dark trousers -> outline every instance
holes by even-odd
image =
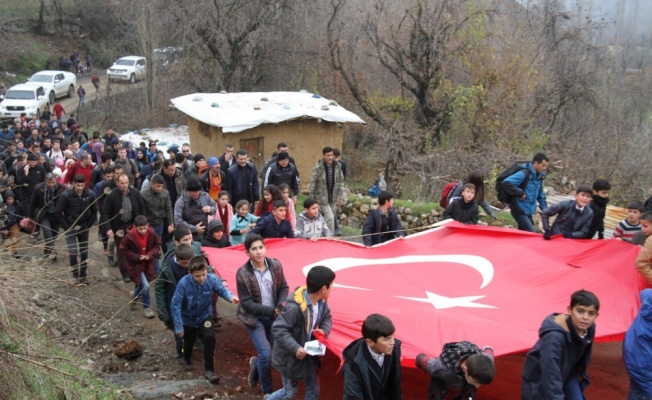
[[[215,336],[213,329],[213,323],[210,317],[201,322],[199,327],[184,326],[183,345],[183,354],[185,363],[190,364],[194,344],[198,335],[200,335],[204,346],[204,361],[205,371],[214,371]]]
[[[45,213],[41,219],[40,224],[41,225],[45,240],[44,254],[47,255],[51,254],[53,251],[53,245],[59,232],[60,224],[55,215],[51,213]]]
[[[89,233],[87,229],[76,230],[72,228],[65,233],[65,237],[68,249],[70,264],[75,278],[84,278],[87,274],[87,266]]]
[[[123,238],[126,234],[129,226],[133,225],[133,221],[129,222],[125,222],[121,221],[117,230],[113,231],[114,235],[114,240],[116,249],[116,253],[118,265],[119,270],[123,278],[127,278],[128,276],[126,268],[124,264],[122,251],[120,249],[120,243]],[[118,236],[117,231],[122,231],[122,236]]]

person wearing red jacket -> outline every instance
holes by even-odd
[[[128,229],[127,233],[124,238],[120,241],[120,249],[123,255],[125,268],[130,279],[135,285],[134,291],[130,293],[133,306],[140,296],[143,305],[146,318],[154,318],[154,314],[151,308],[151,303],[149,291],[149,283],[155,279],[156,271],[156,261],[160,252],[161,246],[161,242],[160,238],[153,228],[149,226],[146,217],[142,215],[135,216],[134,226]]]
[[[85,179],[86,187],[92,190],[90,183],[93,170],[95,166],[92,162],[90,154],[84,151],[81,151],[79,156],[79,160],[69,165],[65,172],[64,179],[65,184],[71,185],[74,177],[79,174],[83,175]]]

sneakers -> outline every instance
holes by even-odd
[[[187,363],[184,359],[183,363],[185,372],[186,371],[192,371],[193,369],[193,368],[191,363]]]
[[[267,393],[269,394],[265,394],[263,397],[263,400],[268,400],[271,396],[271,394]]]
[[[250,368],[248,376],[248,383],[251,388],[255,388],[257,385],[259,378],[257,364],[257,358],[258,357],[254,356],[249,359]]]
[[[107,258],[107,260],[109,264],[109,266],[113,267],[116,266],[115,259],[113,255],[108,255]]]
[[[149,319],[156,317],[151,308],[145,308],[144,313],[145,317]]]
[[[209,370],[205,372],[204,376],[210,383],[215,384],[219,384],[220,378],[215,375],[216,374],[212,371]]]
[[[80,277],[78,278],[77,279],[77,285],[80,286],[87,286],[89,283],[86,277]]]

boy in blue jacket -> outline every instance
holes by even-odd
[[[183,277],[179,282],[172,300],[172,306],[173,320],[176,334],[183,339],[183,348],[184,366],[186,371],[192,370],[191,359],[193,347],[197,335],[201,333],[201,337],[204,345],[204,353],[205,377],[210,383],[219,384],[219,379],[214,372],[214,362],[215,340],[213,329],[212,312],[212,294],[215,293],[234,304],[239,303],[239,299],[226,289],[219,278],[207,272],[208,266],[203,256],[195,256],[190,261],[188,267],[189,274]]]
[[[628,400],[643,400],[652,398],[652,370],[649,368],[652,363],[652,342],[649,340],[652,335],[652,289],[646,289],[640,292],[641,307],[637,316],[625,335],[623,343],[623,359],[628,373],[630,377],[630,388]]]
[[[544,239],[549,240],[552,235],[562,234],[564,238],[579,239],[589,238],[589,231],[594,214],[591,208],[587,206],[591,200],[591,187],[584,185],[579,185],[576,190],[575,199],[561,202],[553,206],[547,208],[541,212],[541,217],[544,230]],[[549,225],[549,216],[557,216],[552,226]]]
[[[584,400],[584,391],[589,383],[587,370],[591,357],[596,328],[595,321],[599,314],[600,303],[598,299],[593,293],[583,290],[579,290],[572,294],[568,314],[553,313],[545,318],[539,330],[539,339],[532,349],[527,354],[523,368],[521,380],[521,400],[555,399],[564,400]]]
[[[271,238],[294,238],[294,232],[290,223],[286,218],[287,208],[285,202],[282,200],[277,200],[273,202],[273,210],[271,214],[269,214],[258,220],[257,224],[251,231],[252,234],[257,234],[266,239]]]

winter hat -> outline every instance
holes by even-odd
[[[200,182],[196,179],[193,178],[193,179],[188,180],[187,184],[186,185],[186,190],[189,191],[196,191],[201,190],[201,186]]]
[[[3,193],[3,197],[6,201],[7,198],[11,197],[15,199],[15,195],[13,191],[11,190],[7,190]]]
[[[172,152],[175,156],[178,152],[179,154],[179,148],[177,146],[173,145],[174,146],[170,146],[167,151],[168,153]]]
[[[224,231],[224,226],[221,220],[219,219],[213,219],[208,223],[207,230],[208,234],[210,235],[217,231]]]
[[[149,147],[156,146],[157,142],[155,141],[150,141],[149,143]]]
[[[218,158],[214,157],[210,157],[208,160],[208,167],[212,167],[215,163],[219,164],[219,162]]]
[[[64,161],[63,158],[59,157],[56,157],[55,161],[55,165],[58,167],[60,167],[64,165]]]
[[[194,163],[196,163],[202,160],[205,160],[205,157],[201,154],[197,153],[193,158]]]
[[[277,155],[277,161],[279,161],[289,159],[289,156],[287,152],[283,151]]]
[[[27,161],[38,161],[38,157],[33,153],[30,152],[27,157]]]

